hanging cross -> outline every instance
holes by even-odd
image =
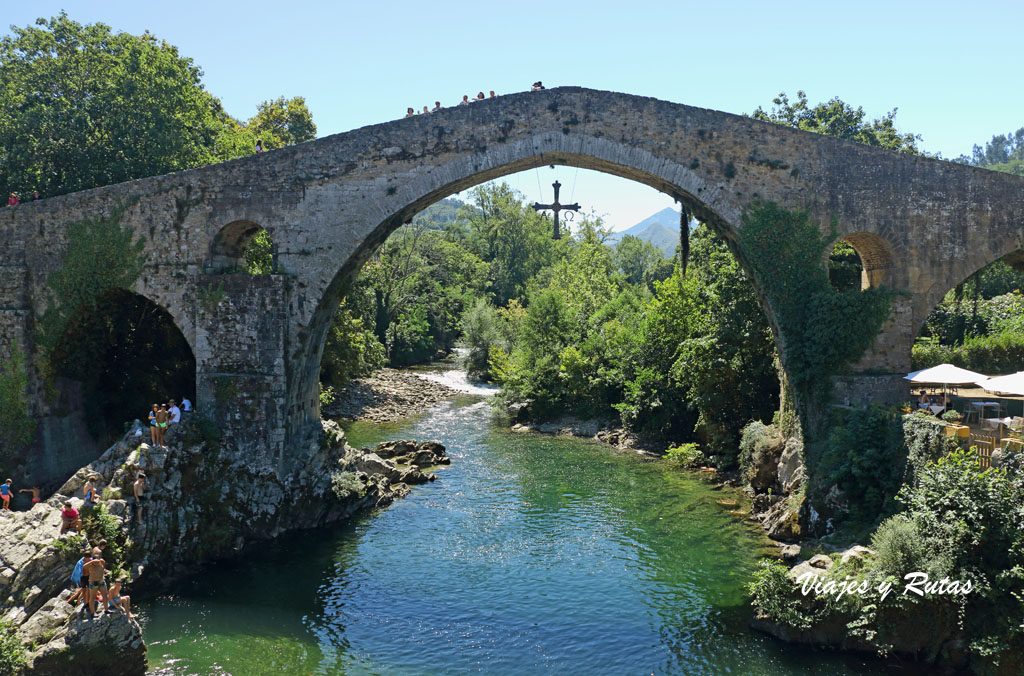
[[[573,212],[578,212],[581,206],[577,203],[566,205],[559,204],[559,192],[561,185],[557,180],[553,183],[554,193],[554,199],[552,204],[545,204],[535,203],[531,206],[537,211],[551,209],[554,213],[554,222],[553,239],[557,240],[560,239],[559,219],[559,215],[562,210]]]

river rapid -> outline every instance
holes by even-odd
[[[212,568],[141,607],[152,674],[316,675],[546,674],[843,675],[914,672],[874,660],[794,648],[747,629],[751,612],[744,588],[768,544],[755,526],[723,504],[743,497],[662,463],[587,441],[510,432],[493,416],[485,388],[467,387],[461,374],[449,368],[431,369],[429,376],[470,391],[417,417],[395,424],[346,423],[349,444],[363,446],[394,438],[437,439],[446,445],[453,465],[438,470],[438,481],[415,488],[409,497],[343,526],[285,536],[236,562]]]

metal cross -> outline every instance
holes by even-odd
[[[554,222],[553,239],[557,240],[560,239],[559,219],[559,215],[561,211],[579,212],[580,206],[578,203],[563,205],[559,203],[559,192],[561,185],[557,180],[553,183],[554,193],[554,199],[552,204],[545,204],[535,203],[531,206],[537,211],[544,210],[552,210],[554,213]]]

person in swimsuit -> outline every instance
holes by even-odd
[[[156,418],[158,411],[158,405],[154,403],[150,412],[149,413],[149,420],[151,432],[151,441],[153,446],[158,446],[158,430],[156,422]]]
[[[137,515],[137,521],[140,525],[142,522],[142,509],[144,501],[145,485],[145,481],[146,475],[142,472],[138,472],[137,479],[133,484],[133,495],[136,507]]]
[[[83,508],[92,508],[96,507],[99,501],[99,495],[95,487],[92,482],[92,477],[90,477],[83,486],[84,502]]]
[[[123,583],[120,575],[110,586],[107,598],[107,610],[118,610],[131,618],[135,618],[130,609],[131,605],[130,596],[121,594]]]
[[[86,589],[86,603],[92,616],[97,614],[96,605],[97,599],[102,600],[104,588],[105,562],[101,557],[101,553],[99,548],[94,548],[92,552],[92,558],[88,563],[83,565],[83,574],[88,575],[88,585]]]
[[[27,492],[32,494],[32,503],[37,504],[41,502],[41,490],[38,486],[34,486],[30,489],[20,489],[18,493],[25,493]]]
[[[170,417],[166,404],[162,404],[155,415],[155,420],[157,428],[157,444],[160,446],[164,446],[164,433],[167,427],[168,421]]]
[[[86,549],[82,558],[76,563],[71,576],[71,581],[76,590],[72,596],[68,599],[68,603],[73,606],[79,601],[84,601],[88,585],[88,577],[84,573],[86,564],[90,562],[92,557],[91,550]]]
[[[4,484],[0,484],[0,498],[2,498],[3,505],[3,509],[7,511],[11,511],[9,505],[12,494],[12,487],[11,489],[12,479],[8,478]]]

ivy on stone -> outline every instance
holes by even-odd
[[[830,239],[809,218],[804,210],[789,211],[773,203],[755,203],[744,213],[738,239],[739,250],[771,307],[780,336],[782,359],[788,378],[798,397],[815,396],[822,400],[831,387],[830,377],[840,373],[864,353],[889,315],[892,292],[884,289],[838,290],[830,284],[827,267],[823,264]]]
[[[48,301],[46,310],[39,319],[37,343],[41,349],[44,371],[50,376],[52,369],[49,359],[67,327],[79,312],[95,312],[104,293],[115,288],[131,290],[141,273],[146,260],[143,239],[136,239],[130,226],[121,226],[121,218],[131,203],[119,203],[108,215],[69,224],[67,228],[68,245],[60,268],[47,278]]]
[[[6,460],[34,442],[36,430],[36,421],[29,416],[27,389],[29,384],[25,360],[19,345],[16,340],[11,346],[9,356],[0,366],[0,461]]]

